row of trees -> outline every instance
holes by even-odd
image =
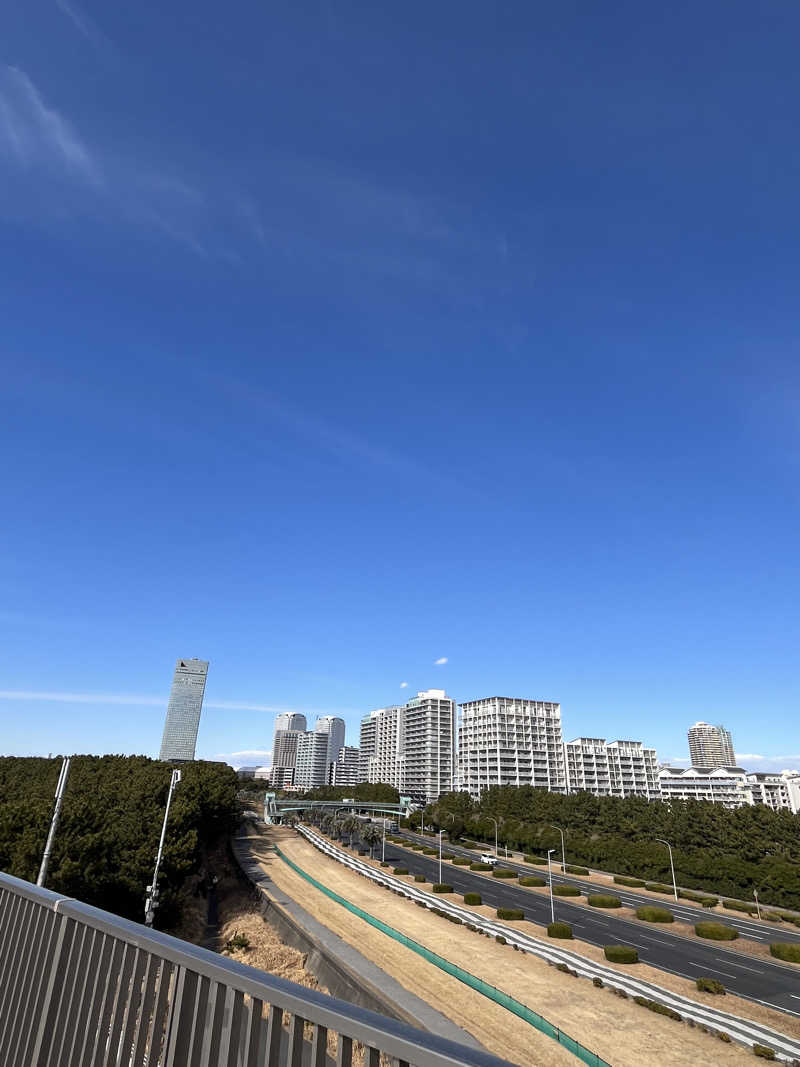
[[[47,880],[48,888],[135,920],[143,919],[145,886],[151,880],[170,777],[170,765],[143,757],[109,756],[74,756]],[[173,926],[179,919],[182,899],[181,887],[188,875],[198,871],[210,846],[234,829],[238,813],[236,797],[238,781],[234,771],[225,764],[199,761],[182,765],[182,779],[172,802],[162,870],[159,925]],[[50,822],[61,759],[0,757],[0,870],[35,882]]]
[[[663,838],[672,843],[677,880],[683,886],[751,900],[754,888],[771,904],[800,909],[800,816],[759,805],[730,810],[721,805],[695,801],[651,802],[641,798],[604,798],[585,793],[566,796],[524,786],[488,788],[477,804],[465,793],[447,793],[425,811],[425,824],[445,829],[452,834],[494,843],[496,818],[499,844],[544,856],[549,848],[562,849],[557,825],[565,829],[567,861],[661,882],[671,881],[667,849],[654,839]],[[420,815],[415,813],[410,823],[419,825]]]

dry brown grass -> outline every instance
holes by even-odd
[[[292,832],[273,828],[268,833],[304,869],[369,912],[390,921],[396,929],[518,998],[617,1067],[638,1067],[656,1060],[665,1067],[681,1067],[690,1063],[741,1064],[753,1062],[751,1054],[735,1045],[726,1045],[694,1028],[652,1014],[635,1004],[558,971],[542,961],[448,923],[405,900],[390,895],[322,855]],[[271,852],[257,848],[262,863],[276,884],[312,911],[320,921],[469,1032],[494,1053],[521,1065],[575,1063],[572,1057],[532,1027],[364,923],[305,882]],[[720,1005],[709,995],[697,994],[693,984],[640,964],[636,975],[685,995],[694,989],[696,1001]],[[728,997],[724,1006],[743,1016],[738,998]],[[601,950],[583,944],[587,956],[605,961]],[[775,1025],[775,1014],[763,1009],[758,1020]],[[543,934],[542,929],[526,922],[526,933]],[[492,908],[474,910],[494,916]],[[569,949],[576,949],[580,943],[572,942]]]

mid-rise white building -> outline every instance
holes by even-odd
[[[554,702],[502,697],[490,697],[461,704],[458,734],[458,786],[476,799],[490,786],[515,786],[528,785],[560,793],[568,792],[561,721],[560,704]]]
[[[358,747],[350,746],[342,746],[338,752],[336,760],[329,765],[329,784],[339,786],[348,786],[355,785],[362,781],[360,777],[360,751]]]
[[[735,766],[723,767],[701,767],[691,766],[687,768],[662,767],[658,774],[662,799],[666,801],[691,799],[698,800],[705,800],[721,804],[729,808],[737,808],[753,803],[748,787],[746,770]]]
[[[639,741],[618,740],[608,743],[603,738],[579,738],[564,745],[567,788],[569,792],[587,791],[597,796],[640,796],[650,799],[660,799],[657,756],[655,749],[647,748]]]
[[[736,762],[731,733],[722,726],[718,726],[703,722],[697,722],[688,730],[688,740],[691,764],[696,767],[703,768],[732,767],[736,766]]]
[[[754,804],[762,804],[774,810],[787,810],[795,814],[800,813],[800,773],[793,771],[785,771],[778,773],[751,772],[746,775],[747,788]]]
[[[297,749],[293,783],[297,789],[312,789],[322,787],[328,783],[328,734],[323,732],[308,731],[297,734]]]
[[[420,693],[405,705],[387,707],[374,711],[362,719],[360,737],[360,780],[372,783],[382,782],[392,785],[415,801],[426,804],[434,801],[443,793],[452,791],[454,775],[455,703],[443,690],[431,689]]]
[[[328,748],[327,759],[329,764],[333,764],[336,760],[340,750],[345,744],[345,722],[341,717],[328,715],[318,717],[313,731],[326,734],[328,739]]]

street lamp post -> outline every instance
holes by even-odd
[[[547,853],[548,870],[549,878],[549,891],[551,911],[551,922],[555,923],[554,908],[553,881],[552,875],[551,860],[551,854],[557,850],[555,849],[550,849]]]
[[[551,824],[551,828],[553,828],[559,831],[561,838],[561,843],[562,865],[562,869],[563,873],[566,873],[566,862],[564,838],[564,832],[562,828],[554,824]]]
[[[385,842],[386,826],[385,819],[383,823],[382,844],[382,863],[386,862],[385,861]]]
[[[152,928],[155,915],[155,911],[159,905],[158,899],[159,895],[158,882],[160,864],[162,859],[169,813],[174,791],[181,779],[181,771],[177,769],[172,769],[160,839],[156,858],[152,884],[147,886],[147,895],[145,907],[145,924]]]
[[[70,757],[65,757],[62,762],[56,789],[54,810],[36,884],[41,887],[45,885],[50,857],[60,817],[71,761]]]
[[[442,884],[442,835],[447,831],[443,830],[438,831],[439,841],[439,883]]]
[[[761,919],[760,904],[759,906],[758,894],[756,889],[754,889],[753,892],[754,899],[756,904],[757,914],[759,920]]]
[[[498,825],[497,820],[491,817],[486,817],[494,823],[495,829],[495,856],[497,859],[498,853]]]
[[[672,877],[674,896],[675,901],[678,901],[678,895],[672,851],[671,845],[666,839],[654,839],[657,841],[666,845],[669,852],[670,864]]]

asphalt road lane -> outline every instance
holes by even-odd
[[[630,906],[657,905],[668,907],[678,920],[693,923],[709,920],[718,921],[737,929],[740,935],[767,944],[772,941],[782,941],[800,944],[800,929],[785,925],[781,927],[768,927],[756,921],[717,913],[666,897],[662,900],[641,894],[624,886],[612,885],[605,887],[578,877],[561,875],[553,864],[553,884],[567,884],[577,886],[584,892],[600,893],[612,892]],[[527,874],[538,873],[545,878],[547,868],[521,864],[512,860],[499,857],[499,865]],[[476,859],[479,855],[473,850],[468,850],[456,845],[444,846],[444,851]],[[431,838],[423,838],[419,835],[400,831],[400,835],[434,848]],[[764,906],[764,910],[780,910]]]
[[[616,917],[604,911],[590,914],[588,908],[569,903],[568,898],[554,897],[555,919],[570,923],[575,937],[593,945],[625,944],[637,947],[641,961],[692,980],[702,976],[719,978],[729,991],[800,1017],[800,971],[795,972],[787,965],[776,964],[725,950],[719,942],[699,942],[671,934],[659,926]],[[550,923],[550,902],[548,896],[444,862],[441,876],[457,893],[480,892],[484,904],[494,907],[522,908],[526,918],[543,925]],[[387,841],[385,857],[390,865],[406,867],[412,874],[421,873],[430,882],[439,882],[439,859],[396,846]]]

